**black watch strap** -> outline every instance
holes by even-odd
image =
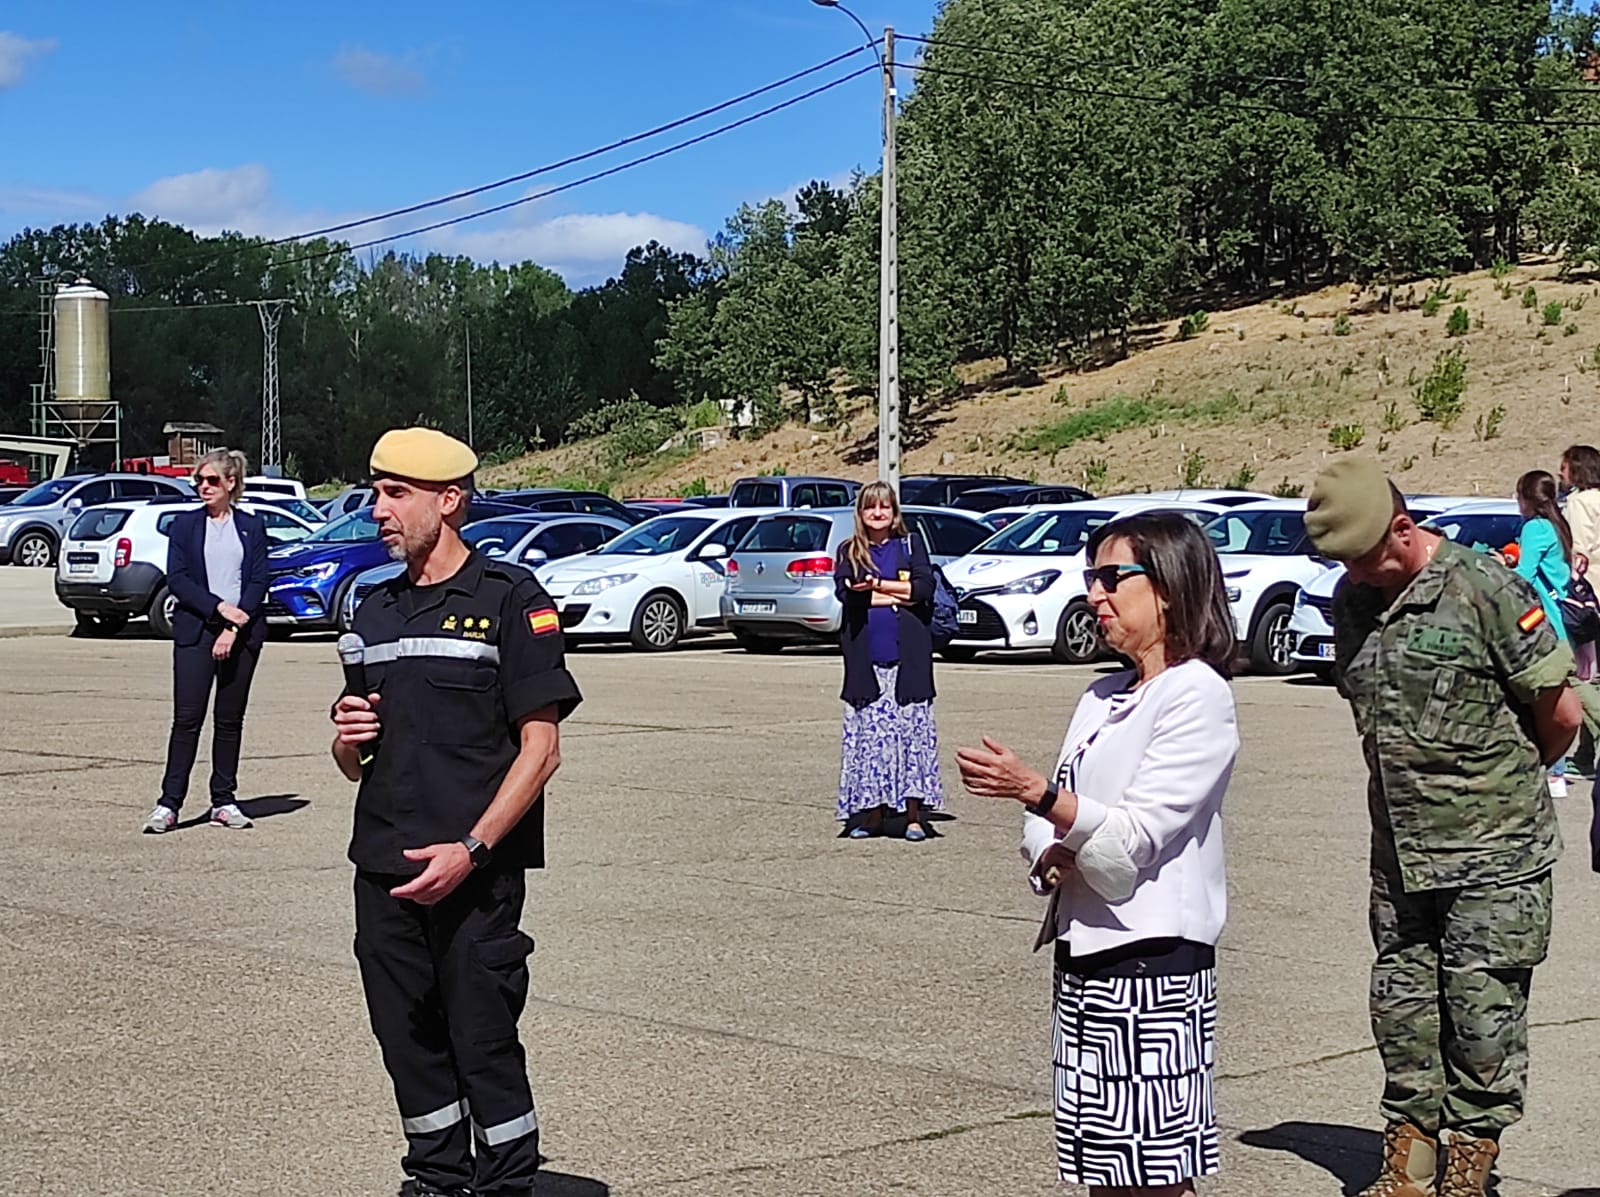
[[[1055,804],[1059,796],[1058,786],[1051,782],[1047,782],[1044,794],[1036,804],[1027,804],[1025,808],[1029,813],[1042,817],[1047,817],[1048,813]]]
[[[474,869],[482,869],[490,863],[492,856],[492,851],[489,846],[470,835],[462,837],[461,843],[467,847],[472,865]]]

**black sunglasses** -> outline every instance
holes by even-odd
[[[1120,565],[1115,564],[1084,569],[1083,574],[1086,591],[1092,590],[1097,581],[1106,593],[1114,593],[1121,581],[1129,577],[1144,575],[1148,573],[1145,567],[1136,564]]]
[[[203,474],[195,476],[195,485],[202,486],[222,487],[224,484],[223,480],[220,476],[212,474]]]

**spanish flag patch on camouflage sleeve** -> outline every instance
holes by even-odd
[[[1547,617],[1545,610],[1542,605],[1533,607],[1517,620],[1517,625],[1523,633],[1530,633],[1544,623]]]

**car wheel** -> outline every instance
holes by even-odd
[[[171,639],[173,635],[172,626],[172,618],[178,602],[164,584],[156,592],[151,601],[148,612],[148,617],[152,630],[159,636],[166,639]]]
[[[943,660],[954,663],[969,663],[975,660],[978,650],[973,648],[962,646],[947,646],[938,650],[939,654]]]
[[[1250,646],[1250,663],[1254,672],[1270,675],[1285,675],[1296,669],[1293,657],[1293,636],[1289,627],[1292,616],[1292,606],[1280,600],[1270,603],[1258,618]]]
[[[1062,615],[1052,653],[1057,661],[1068,664],[1091,664],[1101,656],[1103,649],[1096,616],[1087,603],[1075,602],[1068,607]]]
[[[125,628],[130,618],[125,614],[81,611],[74,611],[78,631],[86,637],[103,638],[114,637]]]
[[[13,560],[19,565],[36,568],[51,567],[55,562],[56,546],[49,535],[41,531],[30,531],[18,538],[13,548]]]
[[[647,596],[640,604],[635,613],[630,631],[630,640],[635,647],[644,651],[661,652],[674,649],[683,637],[685,619],[682,606],[676,597],[667,593],[659,592]]]
[[[785,646],[782,641],[741,630],[732,630],[733,638],[745,652],[761,655],[776,655],[782,652]]]

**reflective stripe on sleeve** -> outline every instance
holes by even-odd
[[[402,1117],[402,1127],[405,1134],[410,1135],[434,1133],[453,1126],[468,1117],[468,1103],[464,1100],[458,1100],[431,1113],[411,1118]]]
[[[518,1139],[536,1131],[538,1127],[535,1111],[531,1109],[527,1114],[487,1128],[472,1123],[475,1136],[488,1146],[495,1146]]]
[[[368,645],[365,650],[364,664],[380,664],[389,663],[401,658],[444,658],[499,663],[500,654],[497,646],[481,642],[440,637],[407,637],[388,644]]]

